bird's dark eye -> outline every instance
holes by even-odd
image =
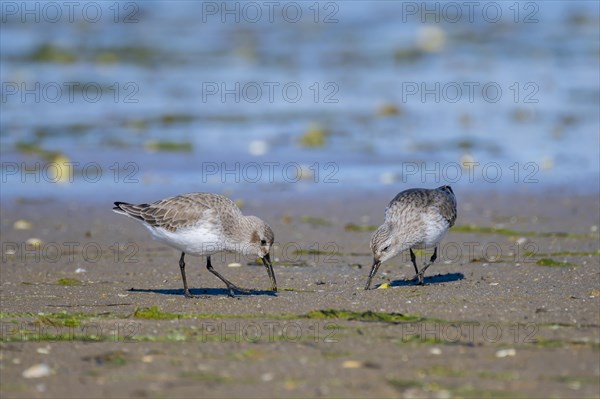
[[[387,247],[383,248],[383,252],[387,252],[389,248],[389,246],[385,246]]]
[[[263,247],[264,246],[267,244],[266,239],[265,241],[264,239],[260,241],[260,243]]]

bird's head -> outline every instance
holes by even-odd
[[[250,220],[251,231],[250,232],[251,235],[249,240],[250,244],[247,252],[254,255],[254,254],[262,258],[269,255],[272,246],[274,241],[274,234],[269,225],[257,217],[251,216],[246,217]]]
[[[381,263],[395,256],[399,251],[400,247],[400,243],[396,236],[392,232],[391,227],[387,224],[383,224],[375,231],[371,239],[370,245],[375,263]]]
[[[267,269],[272,285],[272,291],[277,292],[277,286],[272,265],[270,258],[270,250],[274,242],[274,234],[269,225],[257,217],[253,216],[248,216],[247,218],[250,222],[251,229],[250,246],[249,251],[259,256]]]

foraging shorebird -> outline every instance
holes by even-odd
[[[115,202],[114,212],[142,221],[155,238],[181,251],[179,264],[183,282],[185,297],[192,298],[186,279],[184,258],[186,253],[192,255],[207,256],[207,269],[226,284],[230,296],[234,296],[234,291],[251,292],[233,284],[215,270],[211,264],[211,255],[223,251],[259,256],[267,269],[273,292],[278,291],[269,253],[274,241],[273,231],[264,221],[254,216],[244,216],[234,202],[224,196],[208,193],[191,193],[163,199],[149,204],[132,205],[124,202]]]
[[[424,189],[420,188],[410,189],[401,192],[390,202],[385,211],[385,221],[374,233],[371,239],[370,245],[374,258],[373,265],[364,290],[369,290],[372,279],[375,275],[381,263],[409,249],[412,263],[415,269],[419,284],[423,286],[423,275],[427,268],[433,264],[437,257],[437,245],[443,239],[449,228],[453,226],[457,216],[455,196],[450,186],[442,186],[435,189]],[[429,262],[419,271],[413,248],[428,248],[435,247],[434,252]]]

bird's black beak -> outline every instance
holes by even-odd
[[[264,263],[271,281],[272,287],[271,287],[273,292],[277,292],[277,285],[272,265],[270,258],[270,254],[268,252],[262,259],[263,263]]]
[[[377,272],[378,269],[381,263],[381,261],[374,259],[373,265],[366,284],[365,289],[366,290],[368,290],[370,287],[371,281]]]

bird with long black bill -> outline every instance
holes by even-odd
[[[181,251],[179,263],[184,289],[184,295],[189,298],[193,297],[188,288],[185,270],[185,254],[207,257],[207,269],[227,285],[230,296],[234,296],[234,292],[248,293],[252,291],[238,287],[215,270],[211,263],[211,255],[224,251],[256,256],[261,258],[267,270],[271,283],[271,290],[276,293],[277,285],[269,253],[274,241],[273,231],[264,221],[255,216],[244,216],[234,202],[223,196],[210,193],[192,193],[171,197],[148,204],[135,205],[123,202],[115,202],[114,211],[142,222],[155,238]]]
[[[457,216],[457,208],[456,198],[451,187],[446,185],[435,189],[413,188],[398,193],[386,207],[384,223],[375,231],[371,239],[370,245],[373,255],[373,264],[364,290],[369,290],[372,279],[376,274],[381,263],[399,254],[408,249],[416,273],[415,277],[420,285],[424,285],[424,272],[437,260],[437,248],[439,243],[454,224]],[[431,248],[435,249],[429,261],[419,271],[413,249]]]

